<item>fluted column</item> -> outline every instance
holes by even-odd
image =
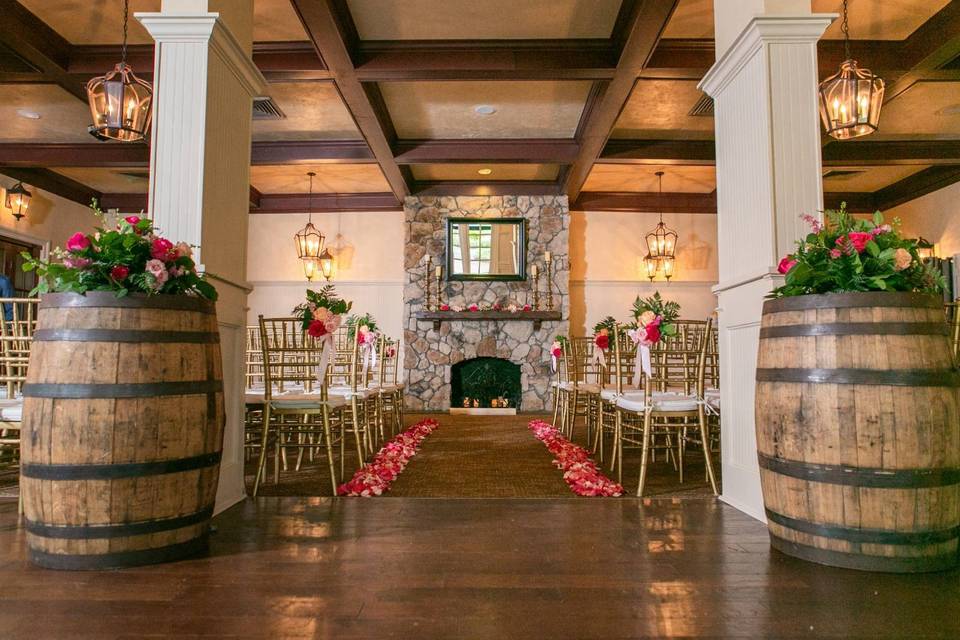
[[[244,378],[246,298],[250,288],[245,284],[252,98],[265,92],[265,81],[250,58],[253,0],[164,0],[161,12],[135,14],[156,42],[154,76],[155,89],[150,172],[149,214],[166,237],[199,245],[196,260],[219,291],[217,310],[220,329],[227,420],[217,504],[217,512],[244,498],[243,460]]]
[[[817,81],[817,41],[835,16],[822,14],[733,16],[746,26],[733,38],[729,24],[723,25],[724,11],[734,10],[735,3],[716,0],[718,47],[725,28],[729,43],[699,86],[714,99],[717,157],[719,284],[713,289],[718,294],[721,370],[723,500],[758,518],[764,518],[756,451],[754,412],[754,383],[762,303],[768,291],[782,283],[776,269],[779,258],[793,249],[795,242],[809,231],[801,217],[802,213],[817,216],[822,208],[822,186],[820,136],[816,97]],[[743,0],[733,12],[741,14],[751,0]],[[764,1],[752,0],[762,12]]]

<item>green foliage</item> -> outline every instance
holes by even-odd
[[[305,330],[314,318],[315,311],[319,308],[327,309],[334,315],[338,316],[348,313],[352,307],[352,303],[337,296],[334,285],[327,284],[318,291],[306,289],[306,301],[294,308],[293,314],[301,319]]]
[[[786,275],[784,284],[771,292],[769,298],[842,292],[887,291],[912,291],[939,294],[945,286],[945,280],[939,272],[923,262],[917,252],[917,240],[903,238],[899,231],[899,220],[894,220],[893,224],[885,224],[882,214],[878,212],[869,220],[855,218],[846,209],[846,203],[842,203],[839,210],[825,211],[826,224],[822,225],[810,216],[803,216],[813,227],[813,231],[797,244],[797,251],[781,260],[780,271]]]
[[[21,254],[25,260],[23,271],[36,271],[39,282],[29,295],[59,292],[85,293],[89,291],[113,291],[118,298],[132,293],[180,295],[194,295],[211,300],[217,300],[217,290],[197,271],[192,255],[192,247],[183,243],[175,245],[158,235],[151,220],[131,215],[119,221],[114,228],[106,229],[105,217],[96,200],[92,200],[91,208],[101,224],[92,235],[74,234],[65,247],[51,250],[53,260],[47,261],[34,258],[27,253]]]
[[[649,311],[662,318],[663,322],[670,323],[675,321],[679,318],[681,306],[676,301],[664,301],[658,290],[653,296],[644,299],[639,296],[635,299],[632,309],[633,316],[635,320],[639,320],[641,315],[645,312]]]
[[[608,333],[612,335],[617,325],[616,319],[611,316],[606,317],[594,326],[594,334],[599,334],[602,329],[606,329]]]

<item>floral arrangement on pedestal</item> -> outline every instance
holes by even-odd
[[[213,301],[218,298],[216,290],[197,269],[193,259],[193,247],[185,242],[174,243],[160,235],[150,219],[132,215],[119,220],[113,228],[106,228],[105,217],[95,200],[90,207],[104,226],[96,228],[93,234],[76,233],[68,239],[64,248],[57,247],[51,251],[53,260],[43,261],[23,252],[23,271],[37,271],[38,285],[30,292],[31,296],[52,292],[84,294],[89,291],[113,291],[118,298],[132,293],[198,296]]]
[[[311,337],[320,338],[335,333],[342,323],[342,316],[349,312],[353,303],[337,297],[334,285],[327,285],[318,291],[306,290],[306,301],[294,308],[293,312],[295,316],[301,319],[303,328]]]
[[[646,298],[637,297],[633,303],[632,312],[636,324],[627,331],[628,336],[637,347],[634,371],[634,385],[639,386],[641,372],[648,376],[652,375],[652,370],[650,356],[650,348],[659,342],[665,336],[673,336],[677,334],[676,320],[680,317],[680,304],[674,301],[665,301],[657,290],[652,297]]]
[[[827,293],[881,291],[922,292],[939,294],[946,284],[941,273],[922,261],[917,250],[917,240],[903,238],[899,232],[899,220],[887,225],[881,212],[876,212],[870,220],[854,218],[846,209],[846,203],[841,203],[840,209],[825,211],[826,225],[809,214],[802,217],[811,225],[811,233],[798,243],[795,252],[782,258],[777,270],[785,276],[784,284],[772,291],[769,298]]]

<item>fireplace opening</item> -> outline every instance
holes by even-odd
[[[522,392],[521,385],[521,369],[519,365],[504,359],[492,357],[478,357],[459,362],[451,367],[451,409],[459,409],[472,408],[489,409],[493,408],[519,410]]]

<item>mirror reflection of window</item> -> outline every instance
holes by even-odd
[[[463,276],[477,278],[505,276],[507,279],[520,277],[523,265],[524,240],[522,222],[511,220],[479,220],[451,220],[448,226],[448,237],[447,244],[450,274],[454,276]]]

